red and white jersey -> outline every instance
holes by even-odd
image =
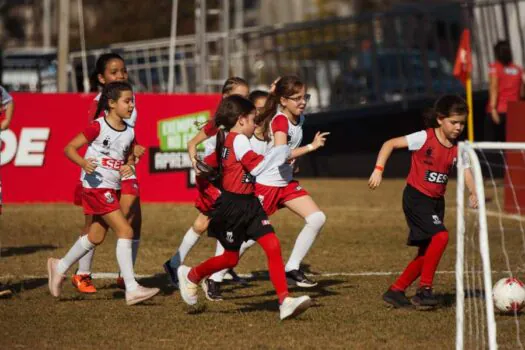
[[[121,131],[111,127],[104,118],[98,118],[82,132],[90,142],[84,158],[92,160],[97,166],[95,170],[92,174],[87,174],[82,169],[81,178],[82,184],[84,188],[100,188],[121,189],[121,176],[119,171],[122,165],[126,163],[129,152],[135,139],[134,129],[126,125],[125,129]]]
[[[284,163],[290,155],[290,148],[286,145],[275,147],[265,155],[258,154],[252,149],[249,139],[244,135],[231,132],[226,137],[221,157],[223,167],[222,180],[222,184],[223,190],[240,194],[250,194],[254,192],[254,177],[260,176],[264,172],[270,169],[276,169]]]
[[[270,148],[269,144],[266,140],[259,139],[255,134],[249,139],[250,141],[251,146],[256,153],[264,155]]]
[[[433,198],[439,198],[444,196],[450,173],[457,160],[457,144],[450,147],[443,145],[436,136],[435,129],[430,128],[406,136],[408,144],[408,149],[413,152],[411,159],[411,168],[407,180],[407,184],[415,188],[422,193]],[[465,155],[464,156],[465,163],[468,168],[468,156],[466,160]]]
[[[271,150],[274,146],[274,134],[279,131],[284,132],[287,136],[287,145],[292,149],[298,148],[302,141],[303,135],[303,131],[302,127],[304,123],[304,116],[301,115],[297,124],[293,124],[284,114],[278,112],[273,118],[270,124],[270,133],[271,141],[267,143],[266,150],[267,151]],[[266,186],[285,187],[289,182],[293,180],[293,165],[287,162],[278,168],[270,169],[257,177],[257,182]],[[261,143],[260,148],[263,148]]]
[[[218,132],[218,128],[215,126],[215,122],[214,119],[210,119],[205,125],[202,130],[204,131],[204,132],[209,138],[204,141],[204,145],[205,149],[204,154],[205,157],[215,152],[216,146],[216,136]]]
[[[94,99],[88,113],[89,122],[91,123],[94,119],[94,115],[96,112],[98,104],[98,102],[101,96],[100,92]],[[138,115],[136,106],[135,106],[132,113],[130,118],[123,121],[127,124],[127,125],[133,128],[135,127]],[[105,115],[105,111],[101,111],[97,118],[106,116]],[[133,99],[135,103],[135,95],[133,95]]]

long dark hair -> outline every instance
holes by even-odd
[[[115,53],[106,53],[99,56],[96,62],[94,71],[91,74],[89,79],[90,81],[90,85],[92,89],[98,87],[103,87],[103,86],[98,79],[98,74],[103,75],[107,65],[111,60],[116,59],[120,60],[123,62],[125,62],[123,58],[119,54]]]
[[[510,65],[513,61],[512,51],[510,45],[508,41],[499,41],[494,47],[494,53],[497,61],[501,63],[505,66],[506,66]]]
[[[235,126],[239,118],[247,115],[254,111],[255,107],[253,103],[244,97],[237,95],[232,95],[223,99],[219,105],[215,117],[215,124],[219,129],[218,133],[217,133],[216,152],[218,167],[218,172],[219,178],[222,174],[222,156],[225,139],[225,130],[228,131]]]
[[[115,81],[105,85],[98,102],[96,111],[93,119],[99,118],[98,117],[102,111],[109,111],[109,100],[117,101],[120,97],[123,91],[133,91],[131,84],[127,82],[121,81]]]
[[[457,95],[444,95],[435,101],[434,107],[428,110],[424,114],[424,123],[427,128],[435,128],[439,127],[438,118],[446,118],[453,115],[466,115],[470,112],[467,104],[465,100],[461,97]]]
[[[274,91],[269,94],[262,112],[258,114],[255,120],[256,124],[261,127],[261,131],[266,141],[270,140],[269,130],[270,122],[277,112],[278,107],[280,103],[280,99],[283,97],[289,97],[300,91],[306,85],[296,76],[284,76],[276,82]]]

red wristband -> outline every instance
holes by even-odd
[[[384,171],[384,167],[379,165],[377,165],[376,164],[375,169],[380,171]]]

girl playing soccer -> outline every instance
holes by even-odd
[[[132,227],[134,236],[132,242],[133,264],[135,264],[136,259],[140,242],[142,218],[141,208],[139,194],[139,185],[135,173],[130,176],[122,179],[121,186],[120,207],[124,215],[128,220]],[[100,56],[97,61],[95,70],[91,77],[91,85],[103,88],[107,84],[116,81],[128,81],[128,75],[124,60],[120,55],[113,53],[108,53]],[[80,293],[95,293],[96,289],[92,282],[91,275],[91,270],[94,252],[94,249],[79,260],[79,266],[77,271],[72,277],[72,283]],[[99,100],[102,94],[98,94],[95,98],[89,112],[89,122],[104,115],[105,111],[99,107]],[[81,206],[82,204],[82,184],[79,183],[75,192],[75,204]],[[130,127],[134,129],[137,117],[137,110],[134,108],[130,118],[124,121]],[[85,214],[85,224],[81,235],[85,235],[88,231],[93,219],[91,215]],[[133,148],[134,155],[138,158],[145,152],[142,146],[135,144]],[[117,280],[117,285],[123,289],[125,288],[124,281],[120,276]]]
[[[223,130],[219,131],[217,138],[216,156],[220,177],[221,194],[210,213],[212,218],[209,227],[208,234],[220,241],[225,250],[222,255],[211,258],[191,269],[183,264],[177,271],[181,296],[188,305],[196,305],[198,284],[211,274],[222,269],[235,267],[238,262],[240,247],[243,241],[254,240],[261,245],[267,255],[270,277],[279,298],[281,320],[293,317],[305,311],[312,304],[308,295],[297,298],[289,297],[279,241],[260,203],[254,193],[253,177],[260,174],[265,170],[281,165],[289,158],[290,152],[288,145],[277,146],[265,156],[257,155],[251,148],[249,141],[255,130],[255,107],[250,101],[240,96],[235,95],[226,98],[221,102],[214,121],[218,127],[223,127],[228,133],[226,138]],[[202,286],[205,291],[208,286],[202,282]]]
[[[391,139],[384,143],[379,153],[375,168],[369,180],[369,187],[374,190],[380,185],[385,164],[394,149],[407,148],[412,152],[411,166],[403,196],[403,210],[410,230],[407,245],[418,247],[418,253],[400,276],[382,296],[385,301],[397,308],[411,306],[411,302],[417,306],[433,307],[439,303],[432,292],[432,288],[435,272],[446,247],[449,237],[448,231],[444,225],[445,202],[444,197],[449,176],[458,156],[456,142],[463,130],[468,112],[468,107],[462,98],[452,95],[446,95],[437,100],[432,111],[425,116],[425,122],[427,129],[408,135]],[[469,201],[472,207],[477,207],[477,199],[471,171],[468,167],[465,172],[465,181],[470,193]],[[420,276],[419,288],[410,303],[404,291]]]
[[[132,87],[128,82],[113,82],[106,85],[99,100],[99,107],[104,109],[108,113],[103,117],[96,119],[91,125],[78,135],[66,146],[65,151],[67,157],[82,168],[82,183],[83,187],[82,204],[86,215],[92,215],[93,220],[86,235],[81,236],[65,256],[61,259],[50,258],[47,263],[49,288],[52,295],[58,297],[68,269],[81,258],[93,250],[95,246],[103,242],[109,227],[113,229],[118,238],[116,251],[117,259],[126,289],[126,304],[132,305],[143,301],[152,297],[160,291],[156,288],[146,288],[139,285],[134,277],[132,258],[132,245],[133,231],[120,208],[118,200],[121,183],[121,177],[127,177],[133,173],[133,169],[125,164],[135,139],[134,130],[123,121],[131,117],[134,107]],[[85,145],[89,145],[84,158],[78,154],[78,149]]]
[[[203,233],[208,229],[210,219],[208,213],[220,194],[219,190],[207,180],[197,176],[197,188],[199,192],[195,205],[199,213],[192,226],[186,233],[176,253],[168,260],[164,263],[163,267],[167,274],[171,283],[177,286],[177,269],[182,263],[189,252],[198,241]],[[188,152],[192,161],[193,167],[198,175],[200,171],[196,164],[197,162],[197,146],[205,141],[205,150],[204,154],[205,158],[215,151],[217,130],[214,120],[210,120],[188,143]],[[225,81],[222,90],[222,94],[223,98],[233,95],[248,96],[249,90],[248,84],[244,79],[237,77],[231,77]],[[223,254],[224,250],[218,242],[216,250],[217,255]]]

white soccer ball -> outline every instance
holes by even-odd
[[[525,306],[525,287],[523,283],[516,278],[504,278],[495,283],[493,290],[493,294],[494,304],[496,308],[500,311],[505,313],[519,311]]]

